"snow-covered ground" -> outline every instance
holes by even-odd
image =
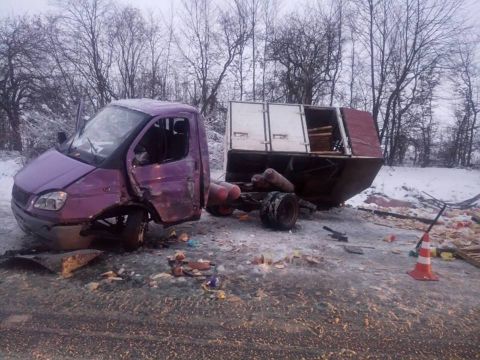
[[[16,173],[22,166],[21,157],[16,153],[4,153],[0,152],[0,206],[3,207],[9,205],[13,183],[13,177]]]
[[[457,202],[472,198],[480,193],[480,170],[474,170],[443,168],[424,168],[402,167],[392,167],[384,166],[375,179],[371,187],[346,202],[353,207],[362,206],[369,195],[376,194],[384,195],[389,198],[407,201],[414,203],[418,202],[417,196],[428,197],[421,192],[425,192],[443,201],[450,202]]]

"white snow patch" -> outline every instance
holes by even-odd
[[[0,152],[0,206],[5,206],[10,203],[12,186],[13,186],[13,178],[15,174],[19,171],[22,166],[21,156],[17,153],[6,153]]]
[[[413,195],[425,192],[441,200],[448,202],[458,202],[471,198],[480,193],[480,171],[476,170],[443,168],[424,168],[402,167],[392,167],[384,166],[380,170],[371,187],[354,197],[345,202],[353,207],[363,206],[366,199],[370,194],[382,194],[390,198],[417,203],[419,201]]]

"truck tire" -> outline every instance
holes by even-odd
[[[234,212],[234,208],[224,205],[212,205],[206,207],[206,211],[210,214],[217,217],[225,217],[230,216]]]
[[[292,229],[295,225],[298,218],[299,212],[299,208],[298,201],[295,195],[291,193],[276,193],[271,199],[267,207],[268,221],[270,227],[280,230],[288,230]]]
[[[273,210],[274,199],[281,193],[279,192],[269,192],[262,202],[260,209],[260,218],[263,225],[267,227],[272,227],[272,223],[270,219],[270,214]]]
[[[128,213],[127,218],[123,232],[122,237],[123,243],[123,247],[128,251],[133,251],[137,249],[144,244],[144,237],[146,232],[148,215],[144,209],[135,209]]]

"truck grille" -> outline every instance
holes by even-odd
[[[12,191],[12,196],[15,201],[20,205],[23,207],[25,207],[30,197],[30,194],[27,192],[18,187],[19,186],[14,185]]]

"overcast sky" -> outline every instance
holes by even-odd
[[[54,8],[55,0],[0,0],[0,14],[5,15],[35,14],[46,11]],[[168,14],[172,3],[179,2],[179,0],[113,0],[123,3],[129,3],[148,12],[162,10],[163,14]],[[480,0],[466,0],[468,10],[466,13],[469,18],[468,21],[473,25],[478,26],[480,18]],[[297,0],[283,0],[282,2],[287,8],[290,4],[293,5],[300,1]]]

